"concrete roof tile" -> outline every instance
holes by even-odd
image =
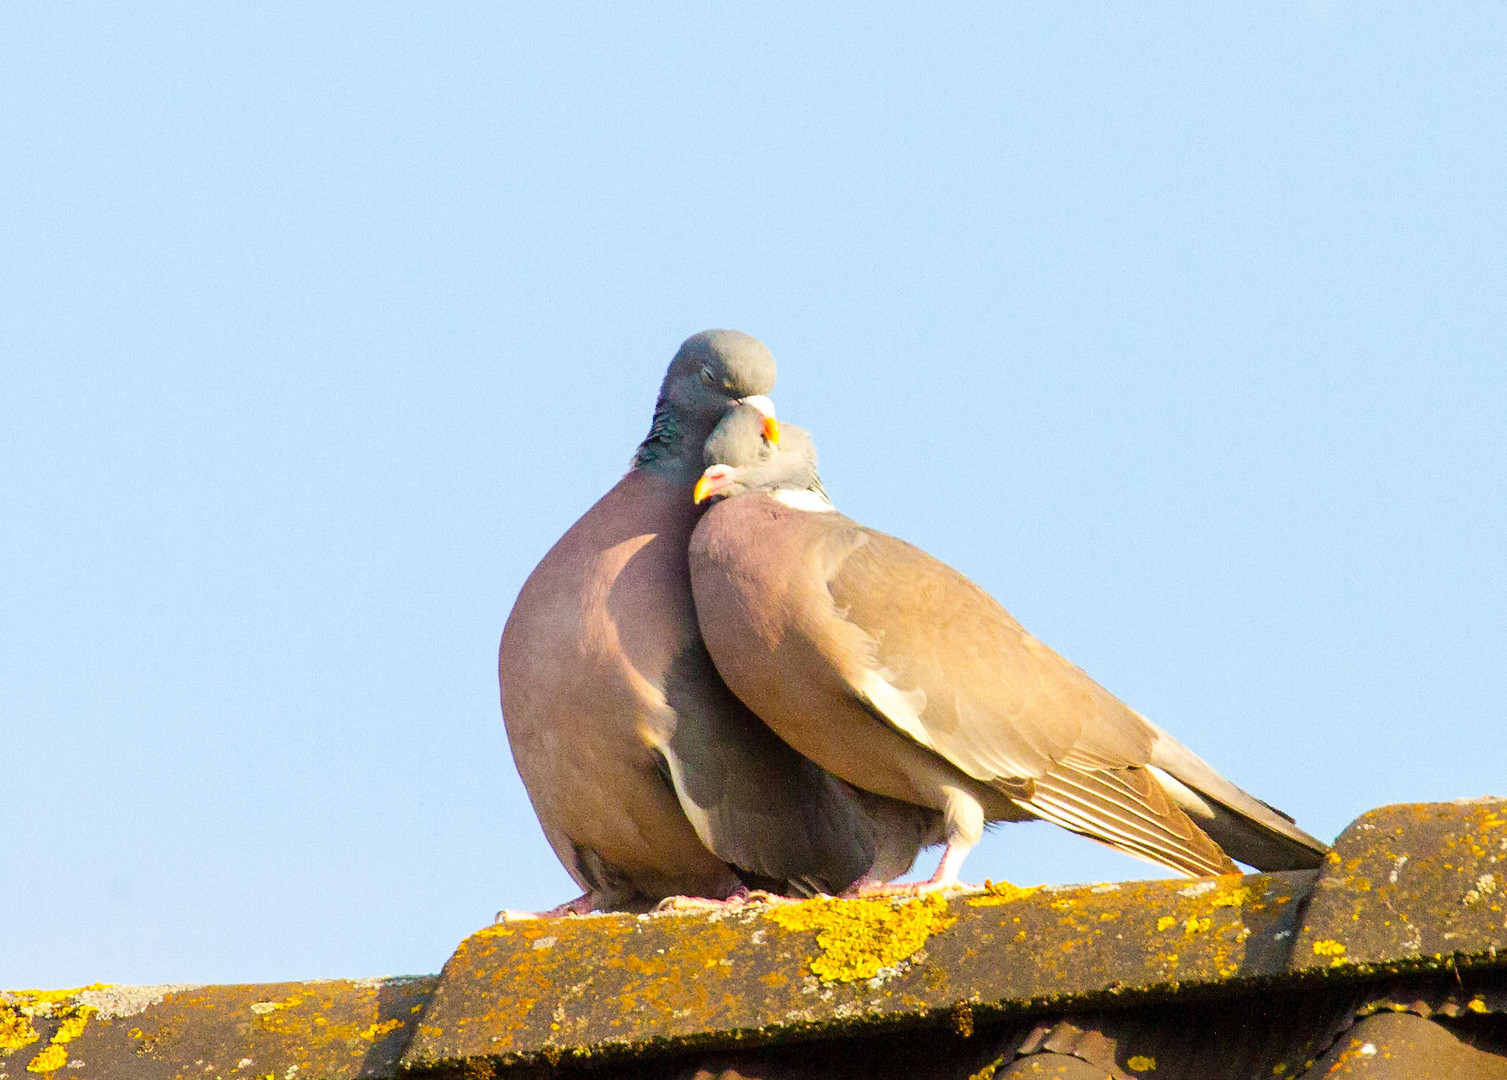
[[[0,1080],[218,1080],[386,1077],[536,1077],[629,1080],[877,1080],[995,1080],[1031,1076],[1236,1080],[1277,1077],[1455,1075],[1507,1080],[1507,858],[1507,801],[1380,807],[1350,825],[1321,871],[1021,890],[1002,885],[977,893],[905,901],[824,899],[774,907],[526,921],[488,927],[465,939],[438,977],[209,987],[97,987],[0,993]]]

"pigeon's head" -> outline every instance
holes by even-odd
[[[773,388],[776,374],[775,362],[768,349],[754,337],[734,330],[707,330],[692,336],[681,345],[670,365],[661,388],[660,401],[669,405],[686,421],[697,419],[712,425],[731,402],[746,401],[761,408],[766,415],[773,415],[773,405],[767,396]]]
[[[775,363],[767,348],[752,336],[732,330],[706,330],[687,339],[676,353],[662,383],[650,432],[635,454],[634,467],[647,466],[694,472],[698,454],[708,433],[731,404],[747,404],[773,421],[774,405],[767,395],[775,382]]]
[[[806,430],[787,424],[780,425],[751,405],[741,404],[729,409],[713,430],[704,445],[703,462],[706,467],[695,487],[693,497],[696,502],[753,491],[768,491],[776,494],[809,492],[818,494],[825,503],[818,472],[814,445]]]

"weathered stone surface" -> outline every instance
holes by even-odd
[[[976,1015],[1146,998],[1192,984],[1231,986],[1282,973],[1313,871],[1030,891],[1006,889],[950,899],[818,901],[729,912],[602,916],[512,923],[486,928],[466,940],[448,964],[404,1064],[414,1066],[585,1060],[655,1048],[742,1044],[866,1029],[904,1020],[972,1027]]]
[[[0,1080],[89,1080],[95,1078],[154,1080],[267,1080],[391,1078],[437,980],[429,976],[409,979],[377,979],[232,986],[92,987],[59,991],[16,991],[0,994]]]
[[[1507,1080],[1507,1059],[1499,1055],[1489,1039],[1484,1049],[1473,1044],[1470,1031],[1463,1034],[1436,1022],[1412,1014],[1387,1012],[1364,1017],[1304,1074],[1304,1080],[1350,1078],[1354,1080],[1413,1080],[1436,1077],[1451,1080]]]
[[[1293,970],[1353,975],[1378,964],[1392,971],[1416,967],[1494,965],[1499,952],[1507,950],[1507,800],[1491,799],[1453,803],[1393,805],[1370,811],[1351,824],[1337,840],[1318,881],[1292,959]]]
[[[727,1077],[931,1080],[1079,1073],[1089,1069],[1119,1080],[1149,1074],[1194,1080],[1308,1076],[1320,1068],[1373,1076],[1389,1060],[1464,1062],[1488,1076],[1507,1052],[1507,870],[1507,800],[1381,808],[1352,824],[1322,871],[1030,890],[1002,886],[978,893],[911,900],[817,901],[742,909],[525,921],[490,927],[466,939],[438,978],[208,987],[89,988],[0,994],[0,1080],[221,1078],[295,1080],[418,1076],[657,1080]]]
[[[906,1024],[890,1032],[859,1029],[843,1037],[549,1066],[499,1066],[496,1070],[474,1060],[454,1069],[420,1070],[413,1080],[1005,1080],[1006,1077],[1077,1076],[1096,1080],[1319,1080],[1329,1074],[1316,1061],[1334,1062],[1340,1056],[1329,1051],[1351,1045],[1350,1036],[1369,1016],[1404,1014],[1439,1027],[1441,1038],[1421,1041],[1424,1054],[1443,1053],[1440,1064],[1454,1064],[1459,1056],[1447,1053],[1450,1041],[1507,1062],[1507,971],[1416,973],[1396,980],[1247,985],[1235,996],[1206,996],[1198,988],[1157,1003],[1063,1016],[1052,1011],[1038,1018],[989,1020],[981,1014],[969,1035],[960,1034],[950,1023]],[[1412,1077],[1469,1077],[1477,1074],[1421,1067],[1417,1055],[1408,1058]],[[1389,1055],[1418,1052],[1392,1042],[1374,1046],[1378,1062],[1391,1060]],[[1369,1039],[1352,1044],[1362,1050]]]

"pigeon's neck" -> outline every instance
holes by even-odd
[[[657,404],[649,433],[639,445],[633,458],[632,468],[679,473],[688,471],[699,475],[702,446],[710,434],[714,423],[690,421],[662,399]]]

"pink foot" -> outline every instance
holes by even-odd
[[[921,882],[898,883],[860,882],[842,894],[846,898],[905,897],[918,897],[929,893],[957,889],[964,889],[972,887],[952,882],[939,881],[935,879]]]
[[[972,889],[978,887],[959,883],[956,879],[957,864],[961,862],[960,858],[949,858],[945,855],[934,876],[923,882],[889,883],[879,881],[867,876],[863,877],[842,894],[844,898],[897,897],[916,897],[935,892]]]
[[[875,881],[869,884],[857,884],[841,894],[848,898],[870,899],[874,896],[920,896],[926,893],[941,892],[952,887],[942,881],[904,881],[904,883],[888,883],[888,881]]]
[[[948,841],[938,866],[932,877],[928,881],[897,884],[878,882],[866,875],[845,892],[843,896],[872,897],[888,896],[914,897],[950,889],[973,888],[957,884],[957,877],[962,863],[973,844],[954,839]]]
[[[651,910],[655,912],[713,910],[737,908],[750,903],[760,903],[771,904],[795,902],[787,898],[761,890],[751,890],[746,887],[740,887],[723,900],[691,896],[672,896],[661,901]]]
[[[506,909],[498,912],[494,923],[565,917],[570,915],[581,916],[590,914],[596,908],[591,893],[587,893],[556,907],[542,912],[531,912]]]

